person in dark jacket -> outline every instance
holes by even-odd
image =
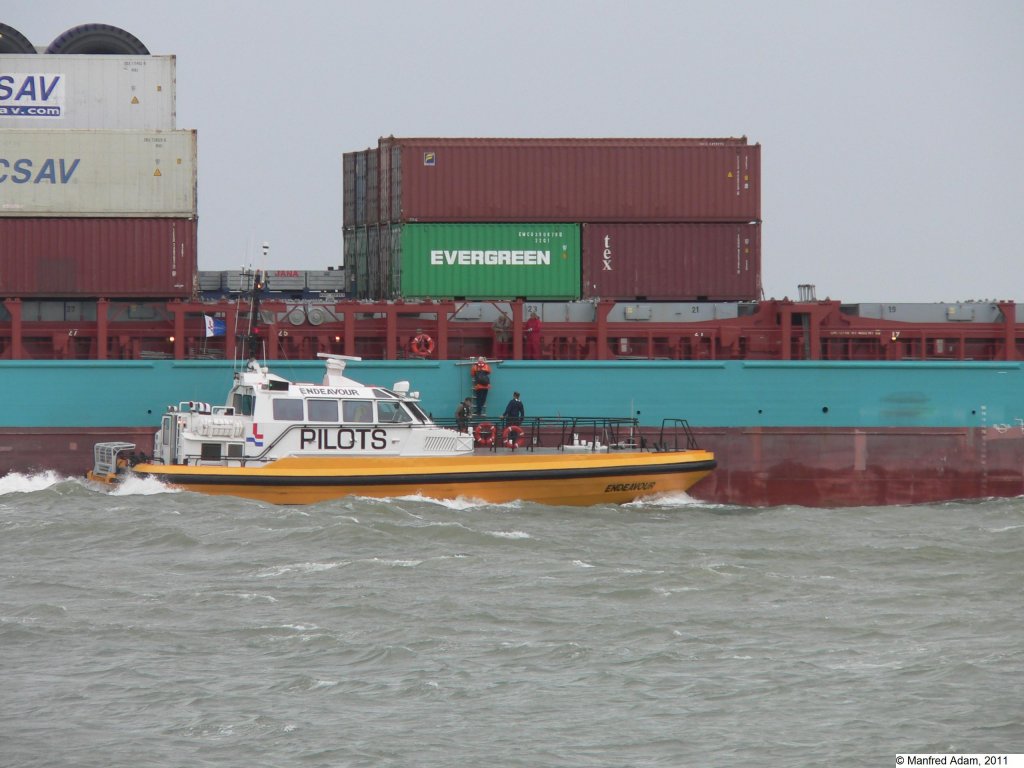
[[[507,426],[516,426],[521,425],[525,415],[525,411],[524,406],[520,399],[520,392],[514,392],[513,397],[506,406],[503,417]]]
[[[472,411],[472,398],[466,397],[458,406],[455,413],[456,425],[458,431],[462,433],[467,433],[469,429],[469,422]]]

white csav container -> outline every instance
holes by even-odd
[[[0,128],[162,130],[173,130],[176,126],[176,60],[174,55],[151,56],[20,54],[0,54]]]
[[[36,130],[0,130],[0,216],[167,217],[190,218],[196,216],[197,154],[196,131]]]

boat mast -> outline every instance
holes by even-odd
[[[251,275],[252,281],[249,287],[248,302],[249,300],[248,317],[245,333],[238,338],[241,344],[241,351],[245,360],[258,359],[260,356],[262,340],[259,334],[259,328],[261,323],[260,308],[260,298],[264,288],[264,276],[261,269],[247,270],[243,269],[243,276]],[[263,264],[267,262],[270,247],[268,242],[263,242],[262,247]]]

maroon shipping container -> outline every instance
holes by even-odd
[[[581,229],[582,267],[582,297],[587,298],[664,301],[752,301],[761,299],[761,254],[760,225],[756,223],[586,223]]]
[[[355,172],[356,158],[357,152],[343,153],[343,227],[355,226],[356,222],[355,212],[356,202],[356,191]]]
[[[186,298],[191,296],[197,267],[197,220],[160,218],[0,218],[0,297],[75,297]]]
[[[499,222],[638,221],[747,222],[760,220],[760,145],[748,145],[744,139],[473,139],[388,137],[380,140],[379,153],[387,154],[387,179],[381,179],[380,198],[390,195],[390,201],[379,206],[393,222]],[[360,203],[357,186],[355,207],[357,222]]]

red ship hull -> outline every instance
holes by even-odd
[[[749,507],[795,505],[821,508],[921,504],[953,500],[1024,495],[1024,432],[1001,433],[993,428],[856,428],[707,428],[693,430],[701,447],[714,453],[719,467],[688,492],[702,502]],[[52,470],[71,477],[81,476],[91,464],[93,443],[111,441],[132,442],[147,453],[152,443],[154,428],[0,428],[0,474]]]

